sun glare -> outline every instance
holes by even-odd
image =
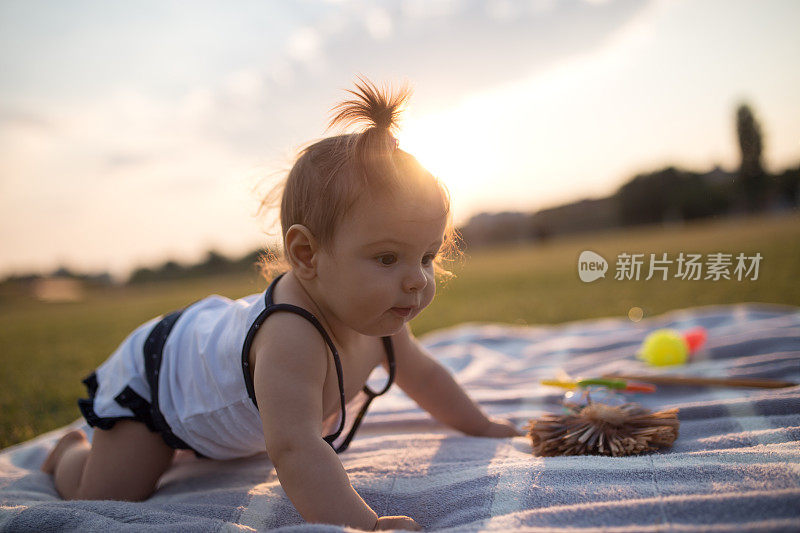
[[[416,157],[422,165],[446,184],[454,200],[462,205],[471,203],[485,193],[498,176],[493,176],[497,165],[493,164],[497,150],[490,133],[491,129],[479,121],[467,118],[470,114],[456,109],[415,119],[410,117],[404,121],[399,137],[400,147]]]

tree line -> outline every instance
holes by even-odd
[[[763,139],[760,125],[749,105],[743,103],[736,109],[735,120],[740,156],[739,166],[736,171],[728,172],[718,167],[709,172],[701,173],[670,166],[666,168],[634,176],[610,196],[596,199],[587,199],[531,213],[514,212],[482,213],[471,218],[461,229],[462,239],[468,247],[504,242],[543,241],[554,236],[636,225],[679,222],[719,216],[731,216],[768,211],[784,211],[797,209],[800,204],[800,165],[772,175],[763,168]]]

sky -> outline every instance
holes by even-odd
[[[483,211],[534,210],[584,198],[607,196],[636,174],[674,165],[692,170],[735,169],[739,161],[733,114],[742,101],[752,106],[764,134],[766,169],[776,171],[800,164],[800,2],[769,0],[612,0],[452,1],[448,0],[324,1],[167,0],[113,1],[4,0],[0,2],[0,275],[53,271],[60,266],[87,273],[109,272],[121,281],[139,266],[157,266],[170,259],[188,263],[202,259],[210,248],[235,258],[275,240],[276,211],[257,212],[262,195],[287,172],[301,147],[342,130],[326,130],[332,107],[345,98],[359,74],[381,85],[410,84],[414,93],[400,120],[399,144],[448,185],[457,224]]]

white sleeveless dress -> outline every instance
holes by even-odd
[[[132,419],[145,423],[153,431],[158,431],[171,447],[193,449],[198,456],[216,459],[230,459],[265,452],[263,431],[249,370],[248,354],[255,333],[267,317],[278,310],[299,314],[313,323],[330,348],[338,374],[340,394],[340,409],[323,422],[323,438],[333,446],[345,426],[343,412],[349,412],[351,405],[345,405],[342,372],[338,352],[320,322],[307,310],[287,304],[273,304],[272,292],[281,274],[264,292],[233,300],[217,295],[211,295],[175,312],[149,320],[134,330],[119,346],[106,361],[84,380],[89,392],[89,398],[78,401],[82,412],[90,426],[108,429],[118,420]],[[384,337],[384,344],[391,369],[389,383],[380,394],[386,392],[393,382],[394,359],[390,338]],[[147,350],[156,351],[150,364],[145,362]]]

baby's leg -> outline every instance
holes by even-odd
[[[90,445],[83,432],[71,432],[64,436],[42,466],[42,470],[53,473],[57,491],[64,499],[111,500],[141,501],[148,498],[153,492],[159,478],[169,468],[175,451],[165,443],[159,434],[151,432],[144,424],[136,421],[123,420],[118,422],[109,430],[95,429],[93,441]]]

